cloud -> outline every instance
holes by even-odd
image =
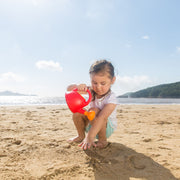
[[[56,2],[56,5],[60,5],[60,8],[65,7],[65,6],[70,4],[70,0],[60,0],[55,2],[50,0],[30,0],[30,1],[34,7],[36,7],[45,6],[45,4],[47,8],[49,5],[54,5]]]
[[[36,63],[36,67],[39,69],[46,69],[56,71],[62,72],[62,68],[63,69],[58,62],[55,62],[51,60],[49,61],[42,60],[37,62]]]
[[[151,38],[147,35],[145,35],[141,37],[142,39],[147,40]]]
[[[8,73],[4,73],[0,75],[0,82],[14,81],[17,82],[24,82],[25,78],[23,76],[16,74],[12,72],[6,72]]]
[[[149,82],[149,77],[145,75],[139,76],[135,75],[137,76],[129,77],[131,76],[126,76],[120,77],[122,76],[117,76],[117,80],[124,83],[128,83],[139,84],[143,82]]]
[[[117,95],[129,92],[132,92],[145,88],[151,84],[152,82],[149,77],[145,75],[141,75],[141,76],[136,75],[131,77],[129,76],[117,76],[116,79],[115,87],[114,87],[116,92],[119,94]]]
[[[180,47],[176,47],[177,52],[180,53]]]

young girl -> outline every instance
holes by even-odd
[[[79,93],[87,93],[87,89],[90,89],[93,97],[91,102],[89,111],[92,110],[96,112],[95,118],[90,122],[85,115],[78,113],[73,113],[73,120],[79,136],[70,139],[69,142],[78,142],[80,147],[85,150],[93,146],[97,147],[102,148],[106,147],[108,143],[107,138],[113,133],[117,126],[116,115],[116,98],[115,94],[111,90],[111,86],[115,81],[114,68],[112,64],[108,61],[104,60],[100,60],[95,62],[90,68],[89,72],[91,81],[91,88],[85,84],[78,84],[80,85],[73,84],[67,87],[67,91],[70,91],[77,87]],[[95,136],[98,140],[97,144],[94,142]],[[87,133],[85,137],[85,132]]]

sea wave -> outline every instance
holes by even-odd
[[[49,97],[31,96],[0,96],[0,106],[16,106],[35,105],[64,105],[66,104],[65,97]],[[173,99],[155,98],[118,98],[118,104],[180,104],[180,99]]]
[[[64,97],[47,97],[31,96],[0,96],[0,104],[1,106],[5,105],[3,106],[13,105],[11,106],[16,105],[62,105],[66,104],[65,99]]]

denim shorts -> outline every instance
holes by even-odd
[[[106,130],[106,137],[109,138],[112,134],[114,131],[114,127],[113,129],[112,123],[110,119],[111,118],[108,118]],[[89,123],[86,127],[85,131],[88,132],[90,129],[92,125]],[[98,135],[96,135],[97,140],[98,139]]]

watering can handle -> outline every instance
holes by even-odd
[[[89,97],[87,101],[86,100],[86,104],[87,106],[90,102],[92,97],[91,93],[89,89],[87,89],[87,90]],[[74,89],[72,90],[74,91],[78,91],[78,89],[76,88]]]

